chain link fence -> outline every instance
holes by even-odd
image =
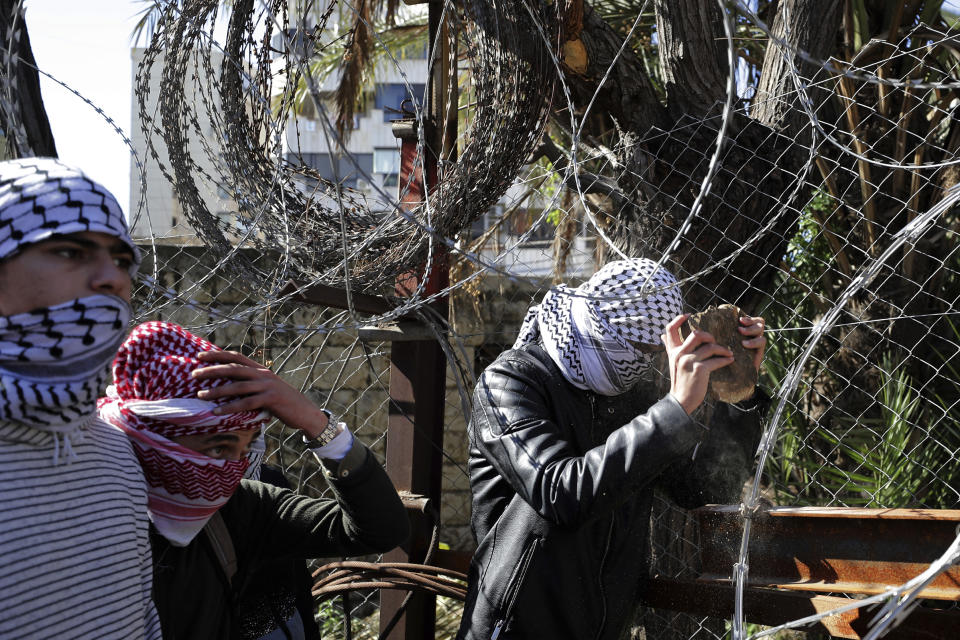
[[[576,284],[610,259],[640,255],[658,259],[680,278],[690,310],[727,302],[766,319],[768,344],[760,385],[773,399],[753,473],[741,496],[746,514],[761,505],[960,509],[960,353],[958,221],[958,32],[941,3],[720,2],[698,5],[706,19],[697,29],[682,25],[674,12],[694,9],[685,2],[447,3],[434,7],[445,47],[427,47],[428,12],[366,3],[249,1],[224,8],[212,1],[155,3],[153,39],[139,56],[132,223],[147,254],[135,296],[139,320],[165,319],[264,362],[321,405],[339,415],[383,462],[389,411],[390,343],[364,341],[362,327],[421,312],[434,298],[420,289],[380,315],[304,304],[295,295],[317,283],[361,293],[391,294],[398,275],[433,265],[449,254],[450,322],[428,321],[448,345],[439,540],[441,548],[472,551],[466,420],[472,381],[515,338],[526,309],[558,281]],[[439,126],[449,143],[439,158],[436,196],[413,207],[400,207],[394,189],[409,194],[406,170],[392,189],[362,158],[366,144],[398,150],[394,141],[371,142],[349,122],[365,122],[380,94],[368,87],[378,75],[392,73],[403,88],[398,104],[376,106],[386,115],[406,112],[420,125],[413,168],[424,168],[428,127]],[[673,577],[696,576],[699,541],[694,519],[661,496],[652,515],[652,573]],[[324,638],[374,638],[379,632],[379,592],[366,590],[320,604]],[[732,632],[726,620],[640,607],[630,633],[633,638],[725,638]],[[268,462],[281,468],[297,491],[319,496],[327,491],[314,459],[304,455],[296,432],[274,423],[267,429]],[[453,637],[460,616],[457,601],[439,598],[437,637]],[[451,69],[447,86],[426,94],[426,73],[444,63]],[[413,50],[427,53],[419,68],[404,61]],[[745,580],[731,567],[731,581],[742,591]],[[680,41],[694,60],[674,55]],[[423,109],[433,99],[440,122]],[[360,54],[376,61],[357,71]],[[749,624],[743,637],[764,631]]]

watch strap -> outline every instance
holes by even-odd
[[[315,437],[309,439],[304,436],[304,445],[310,449],[318,449],[330,443],[339,433],[339,422],[335,419],[330,411],[326,409],[320,409],[327,417],[328,423],[322,432]]]

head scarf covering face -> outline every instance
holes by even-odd
[[[657,345],[667,323],[682,312],[682,299],[674,276],[649,259],[634,259],[613,262],[600,269],[586,282],[574,289],[561,285],[550,290],[538,306],[530,307],[513,348],[541,339],[544,348],[570,383],[579,388],[610,396],[618,395],[630,389],[650,366],[649,356],[636,348],[635,343]]]
[[[130,274],[135,275],[142,256],[129,234],[124,215],[117,201],[109,191],[80,171],[52,158],[25,158],[0,162],[0,261],[16,254],[23,246],[43,241],[54,236],[82,232],[98,232],[117,237],[129,246],[134,258]]]
[[[73,456],[71,440],[81,437],[80,427],[94,416],[97,398],[108,376],[108,366],[125,334],[131,315],[131,308],[123,299],[107,295],[93,295],[46,308],[8,316],[0,316],[0,420],[17,422],[54,434],[54,462],[58,463],[61,437],[69,460]]]
[[[68,459],[73,458],[72,441],[82,437],[81,426],[94,415],[96,399],[107,377],[107,368],[125,334],[131,315],[129,304],[116,296],[97,294],[10,316],[0,317],[0,420],[19,422],[54,435],[54,462],[59,463],[61,437]],[[90,231],[104,233],[118,238],[129,246],[135,258],[130,275],[136,272],[140,254],[129,235],[122,211],[110,192],[77,170],[51,158],[28,158],[0,162],[0,260],[12,258],[26,246],[59,235]]]
[[[234,461],[211,458],[178,444],[171,439],[187,435],[202,435],[259,428],[269,420],[269,413],[250,411],[215,416],[213,409],[227,401],[211,402],[196,398],[197,391],[230,383],[229,379],[197,380],[190,377],[191,371],[204,366],[197,358],[198,352],[221,350],[216,346],[176,325],[165,322],[147,322],[135,328],[120,348],[114,361],[114,384],[98,405],[101,417],[123,430],[131,440],[148,482],[148,507],[152,521],[160,533],[177,546],[186,546],[235,491],[249,464],[248,458]]]

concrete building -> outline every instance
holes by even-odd
[[[140,107],[136,94],[131,93],[132,124],[130,137],[137,155],[145,169],[141,172],[134,161],[131,157],[130,201],[129,205],[131,233],[135,239],[160,238],[190,243],[197,236],[186,219],[181,204],[176,197],[174,187],[163,174],[157,161],[151,156],[141,122]],[[217,174],[202,143],[202,137],[213,132],[209,123],[201,123],[201,131],[185,131],[191,156],[197,164],[198,172],[209,175]],[[209,211],[217,212],[226,222],[237,208],[224,190],[211,186],[201,193]],[[146,111],[159,127],[161,117],[158,107],[162,55],[154,66]],[[137,72],[145,56],[145,48],[133,48],[131,52],[132,60],[132,88],[137,86]],[[160,135],[156,133],[151,138],[158,154],[169,170],[168,152]],[[188,99],[196,98],[196,90],[188,90]],[[223,58],[215,56],[212,62],[218,65]]]

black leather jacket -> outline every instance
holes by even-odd
[[[760,415],[765,409],[765,396],[741,406],[717,405],[709,431],[693,421],[670,395],[657,401],[654,394],[641,388],[613,398],[579,390],[566,381],[547,353],[536,344],[503,353],[482,375],[476,387],[470,427],[469,468],[473,498],[472,529],[479,544],[471,565],[467,600],[458,640],[537,638],[589,640],[618,638],[638,601],[638,593],[647,575],[649,518],[654,485],[659,485],[683,507],[691,508],[711,502],[734,502],[750,469],[760,433]]]

